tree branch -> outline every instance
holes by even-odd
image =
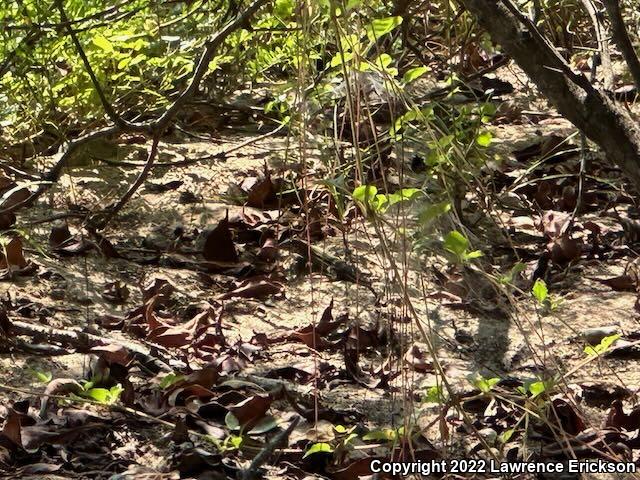
[[[555,104],[561,114],[604,150],[608,158],[619,166],[636,187],[640,187],[640,129],[627,112],[619,107],[602,92],[593,87],[585,76],[574,72],[553,46],[542,36],[529,19],[525,17],[509,0],[462,0],[467,9],[478,18],[479,22],[490,34],[495,42],[500,44],[505,52],[513,58],[550,101]]]
[[[70,142],[65,147],[59,160],[42,178],[43,182],[33,194],[25,200],[0,211],[0,215],[14,212],[20,209],[31,205],[57,181],[72,154],[77,151],[84,145],[99,138],[129,132],[142,132],[153,137],[153,143],[143,170],[119,202],[117,202],[111,213],[107,212],[107,220],[112,218],[126,203],[148,176],[154,164],[157,153],[159,139],[179,111],[184,105],[196,92],[216,51],[229,36],[248,22],[255,13],[271,0],[255,0],[247,9],[226,25],[206,42],[204,50],[200,56],[189,84],[160,117],[155,120],[145,123],[136,123],[126,122],[118,116],[104,96],[98,82],[77,38],[73,32],[69,32],[83,61],[100,97],[103,105],[114,125],[89,133]],[[107,224],[103,221],[99,224],[102,229]],[[59,7],[62,0],[55,0]],[[64,8],[60,14],[64,16]],[[68,19],[62,19],[68,24]]]
[[[108,117],[114,124],[123,129],[130,131],[141,130],[139,125],[132,124],[121,118],[107,99],[84,50],[68,18],[64,9],[63,0],[54,0],[60,14],[61,20],[74,44],[77,51],[91,80],[95,90]]]
[[[619,0],[602,0],[610,19],[612,28],[613,38],[621,52],[628,66],[638,91],[640,91],[640,61],[630,39],[625,25],[620,6]]]

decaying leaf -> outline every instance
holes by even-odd
[[[218,224],[206,237],[203,248],[203,254],[205,259],[209,261],[232,263],[237,263],[239,259],[234,243],[232,234],[229,228],[228,210],[226,216]]]
[[[220,300],[224,300],[234,298],[261,298],[281,293],[284,289],[284,284],[278,281],[269,279],[264,277],[257,277],[252,279],[248,279],[239,283],[235,289],[218,297]]]

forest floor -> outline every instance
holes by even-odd
[[[118,167],[96,162],[68,170],[50,197],[20,215],[19,226],[30,235],[24,246],[24,257],[36,266],[35,272],[0,283],[0,294],[11,311],[9,317],[62,330],[81,330],[118,342],[149,347],[154,341],[116,323],[135,309],[148,304],[147,286],[165,280],[176,289],[156,310],[156,320],[171,326],[182,325],[199,312],[214,311],[216,335],[224,336],[224,346],[206,344],[199,353],[164,334],[165,354],[196,369],[224,356],[223,374],[255,383],[268,378],[334,412],[335,421],[307,419],[297,425],[289,441],[291,461],[281,461],[268,468],[267,478],[348,478],[343,469],[383,448],[358,440],[361,448],[328,466],[309,465],[296,456],[306,444],[335,440],[334,426],[342,423],[373,431],[400,427],[411,417],[433,445],[446,436],[440,451],[454,456],[463,449],[473,449],[479,441],[452,416],[444,417],[440,406],[421,401],[437,380],[436,369],[418,327],[418,320],[431,339],[450,385],[463,398],[478,392],[468,378],[477,374],[504,379],[496,388],[514,393],[509,381],[556,377],[560,394],[589,428],[599,430],[615,399],[624,399],[627,410],[635,404],[640,378],[636,360],[640,353],[633,343],[640,337],[635,291],[618,291],[598,281],[624,275],[635,256],[628,234],[616,217],[603,215],[603,204],[589,204],[589,211],[579,214],[575,236],[585,245],[584,254],[561,267],[555,267],[545,276],[555,307],[543,313],[526,294],[507,317],[494,310],[469,309],[467,298],[477,287],[449,278],[458,287],[448,288],[434,271],[449,275],[444,257],[427,258],[409,253],[401,234],[380,238],[372,224],[359,216],[343,234],[337,230],[312,244],[320,251],[356,266],[363,275],[354,281],[337,279],[316,269],[309,275],[300,254],[286,248],[265,249],[259,226],[280,224],[282,209],[242,206],[236,201],[240,186],[263,182],[265,163],[273,180],[301,171],[309,181],[309,192],[324,172],[320,149],[303,161],[287,151],[288,138],[277,134],[248,144],[224,158],[156,168],[147,183],[103,233],[122,258],[114,258],[89,243],[96,242],[69,219],[72,240],[67,249],[50,248],[51,222],[28,226],[33,221],[74,208],[95,211],[133,181],[139,169]],[[210,459],[198,449],[198,460],[176,453],[174,424],[197,407],[174,404],[152,416],[168,423],[135,417],[97,405],[82,406],[94,415],[93,422],[119,425],[102,438],[92,431],[83,450],[74,443],[35,441],[39,454],[29,453],[5,478],[178,478],[176,471],[198,478],[223,478],[236,468],[224,459]],[[511,153],[555,136],[568,137],[576,130],[541,102],[529,102],[529,87],[516,82],[512,72],[504,67],[498,75],[512,80],[518,91],[508,100],[514,120],[492,126],[493,152],[506,158],[499,170],[514,179],[523,173],[528,180],[558,174],[559,165],[544,163],[543,173],[527,170],[527,160],[516,161]],[[27,399],[37,411],[45,387],[34,372],[49,374],[55,379],[86,379],[97,370],[87,354],[70,351],[54,356],[34,351],[40,341],[30,339],[31,353],[15,345],[0,356],[0,383],[13,389],[0,392],[0,417],[6,417],[9,403]],[[545,212],[495,207],[523,256],[524,278],[531,278],[549,239],[538,227]],[[221,131],[213,142],[178,136],[162,143],[160,163],[210,157],[262,134]],[[348,312],[347,327],[376,348],[363,347],[354,367],[344,349],[331,346],[333,331],[312,341],[300,330],[318,321],[330,304],[334,320]],[[201,257],[203,232],[213,229],[228,216],[233,227],[239,258],[233,265],[213,266]],[[481,432],[491,428],[499,434],[517,426],[504,419],[514,414],[487,413],[482,405],[473,424]],[[585,353],[585,331],[598,339],[616,333],[622,336],[605,356],[588,357]],[[195,422],[188,427],[225,441],[230,431],[216,414],[205,430]],[[295,413],[279,399],[268,405],[277,425],[285,429]],[[588,193],[620,193],[614,186],[586,182]],[[477,244],[499,267],[503,266],[498,246]],[[403,291],[393,279],[390,251],[408,287]],[[137,162],[143,145],[130,145],[118,155]],[[137,393],[153,380],[139,372],[130,375]],[[227,406],[255,400],[259,387],[239,395]],[[502,452],[524,440],[516,435],[495,447]],[[250,448],[233,455],[245,468],[252,452]],[[562,165],[571,173],[580,164],[577,153]],[[408,186],[421,185],[421,174],[407,174]],[[591,225],[598,225],[600,244],[593,244]],[[304,229],[304,219],[292,219],[290,228]],[[143,395],[130,405],[138,407],[149,399]],[[207,442],[191,437],[191,441],[207,450]],[[588,173],[596,178],[599,167],[590,166]],[[215,461],[220,470],[200,466]],[[55,411],[45,426],[55,425]]]

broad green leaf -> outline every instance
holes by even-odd
[[[459,232],[454,230],[445,236],[444,241],[444,248],[450,252],[460,257],[463,257],[469,247],[469,243],[467,239]]]
[[[276,0],[275,5],[274,11],[275,15],[276,15],[282,19],[286,19],[292,16],[294,7],[294,3],[293,0]]]
[[[121,394],[124,390],[120,384],[110,388],[111,389],[101,388],[91,388],[94,382],[87,382],[84,387],[85,391],[81,394],[84,396],[92,399],[100,403],[107,404],[112,404],[116,402],[119,398]]]
[[[511,284],[518,275],[520,273],[525,270],[526,266],[523,262],[517,262],[511,269],[508,274],[504,275],[500,278],[500,283],[506,285]]]
[[[451,204],[448,202],[442,202],[434,204],[428,206],[421,212],[419,216],[419,220],[421,224],[428,224],[436,218],[450,211],[451,209]]]
[[[432,386],[426,389],[426,393],[423,399],[423,402],[428,403],[436,403],[438,404],[443,402],[445,398],[443,390],[440,386]]]
[[[240,425],[239,421],[236,416],[232,413],[228,412],[225,417],[225,424],[229,430],[234,431],[238,430],[240,429]]]
[[[44,372],[34,369],[30,368],[29,370],[30,372],[37,380],[38,381],[42,383],[47,384],[52,380],[52,373],[50,372]]]
[[[546,283],[541,279],[537,279],[532,288],[532,293],[534,297],[538,302],[539,304],[543,304],[548,297],[548,289]]]
[[[615,334],[603,338],[598,345],[594,347],[592,346],[587,346],[583,349],[585,353],[590,356],[594,356],[599,355],[607,351],[621,336],[620,334]]]
[[[478,250],[477,250],[470,252],[466,253],[463,255],[464,259],[469,260],[475,259],[483,256],[483,255],[482,251]]]
[[[390,32],[400,25],[403,21],[402,17],[398,16],[392,16],[394,17],[389,17],[378,19],[373,20],[371,24],[367,29],[367,36],[371,42],[375,41],[384,35]]]
[[[482,147],[486,147],[490,146],[493,137],[491,133],[488,131],[484,131],[478,135],[476,139],[476,143]]]
[[[546,391],[547,387],[546,383],[543,381],[537,381],[532,383],[528,386],[529,393],[530,392],[534,398]]]
[[[346,4],[346,10],[348,11],[353,9],[357,7],[361,4],[362,0],[348,0]]]
[[[500,379],[496,377],[487,379],[481,376],[479,376],[474,380],[474,384],[481,392],[486,393],[490,392],[495,385],[499,383]]]
[[[380,68],[384,70],[388,68],[391,64],[393,60],[391,56],[385,53],[384,53],[379,56],[373,61],[373,64]]]
[[[355,53],[347,51],[343,55],[339,52],[334,55],[330,63],[330,67],[335,67],[340,65],[349,63],[353,58]]]
[[[498,438],[499,442],[503,444],[507,443],[511,438],[515,432],[515,430],[513,429],[509,429],[502,432]]]
[[[183,375],[179,375],[174,373],[170,373],[165,376],[162,379],[159,384],[162,389],[164,389],[183,379],[184,377]]]
[[[352,194],[354,201],[358,202],[365,213],[370,209],[374,211],[379,211],[381,202],[383,204],[387,202],[386,196],[383,195],[379,197],[377,193],[377,188],[372,185],[363,185],[355,188]]]
[[[92,38],[92,40],[93,44],[107,53],[110,53],[114,51],[113,45],[112,44],[107,38],[100,34],[99,34]]]
[[[402,80],[406,85],[414,81],[426,73],[429,69],[425,66],[421,66],[407,70],[404,74]]]
[[[307,450],[303,457],[303,459],[307,457],[316,453],[322,453],[320,452],[328,453],[332,453],[333,449],[330,444],[326,443],[315,443]]]

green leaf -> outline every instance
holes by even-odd
[[[585,353],[590,356],[594,356],[599,355],[605,352],[621,337],[621,334],[615,334],[603,338],[598,345],[594,347],[590,346],[586,346],[584,349]]]
[[[448,234],[444,239],[444,248],[450,252],[462,258],[466,252],[469,246],[468,240],[459,232],[454,230]]]
[[[541,279],[537,279],[532,288],[532,293],[535,298],[539,304],[543,304],[548,297],[548,289],[546,283]]]
[[[373,20],[371,24],[367,29],[367,36],[369,40],[373,42],[393,30],[401,24],[403,20],[401,16],[395,16],[391,17],[383,18]]]
[[[489,147],[492,141],[492,134],[488,131],[486,131],[479,134],[476,139],[476,143],[482,147]]]
[[[511,284],[514,280],[521,272],[525,270],[526,266],[523,262],[517,262],[512,268],[508,274],[504,275],[500,278],[500,283],[504,285]]]
[[[113,45],[112,44],[107,38],[100,34],[99,34],[92,38],[92,40],[93,44],[107,53],[110,53],[114,51]]]
[[[37,379],[37,381],[42,383],[47,384],[52,380],[52,373],[50,372],[43,372],[35,369],[29,368],[30,373]]]
[[[438,217],[450,211],[451,209],[451,204],[448,202],[442,202],[434,204],[428,206],[420,213],[419,218],[419,222],[422,224],[427,224],[431,222]]]
[[[225,445],[225,449],[230,450],[236,450],[240,448],[242,446],[243,442],[243,438],[242,436],[230,435],[230,436],[226,438],[224,443]]]
[[[499,383],[500,379],[496,377],[487,379],[479,375],[473,382],[476,387],[483,393],[488,393],[492,390],[495,385]]]
[[[533,397],[537,397],[538,396],[546,391],[547,387],[546,383],[543,381],[538,381],[531,383],[528,387],[529,392],[531,393]]]
[[[406,189],[402,189],[396,193],[390,194],[385,200],[389,203],[383,206],[386,210],[393,205],[405,201],[409,201],[420,195],[423,192],[419,189],[413,188],[408,188]]]
[[[121,394],[124,390],[120,384],[110,388],[111,389],[101,388],[90,388],[94,384],[91,382],[87,382],[84,387],[85,391],[81,394],[85,397],[90,398],[100,403],[107,404],[112,404],[116,402],[119,398]]]
[[[276,0],[275,4],[274,13],[277,16],[282,19],[290,18],[293,14],[294,4],[293,0]]]
[[[83,393],[84,395],[100,403],[106,404],[110,403],[111,395],[109,390],[105,388],[92,388]]]
[[[346,4],[346,11],[351,10],[357,7],[361,4],[361,0],[348,0]]]
[[[372,185],[364,185],[355,188],[352,194],[353,200],[360,204],[363,211],[365,214],[371,211],[377,212],[381,211],[388,200],[387,196],[383,194],[377,194],[377,188]]]
[[[422,66],[407,70],[404,74],[402,80],[406,85],[414,81],[426,73],[430,69],[426,66]]]
[[[507,443],[511,438],[515,432],[515,429],[510,429],[503,431],[498,438],[499,442],[503,444]]]
[[[162,389],[165,389],[170,386],[183,379],[184,379],[184,376],[173,373],[170,373],[165,376],[162,379],[159,384]]]
[[[339,52],[335,54],[331,60],[330,65],[330,67],[335,67],[343,64],[348,64],[353,58],[355,54],[353,52],[347,51],[342,54]]]
[[[303,459],[309,456],[314,454],[323,452],[324,453],[331,453],[334,451],[330,444],[326,443],[315,443],[307,450],[303,457]]]
[[[423,398],[423,402],[428,403],[435,403],[440,404],[445,400],[445,396],[443,391],[440,386],[432,386],[427,388],[425,396]]]
[[[250,435],[260,435],[268,432],[274,429],[278,426],[276,419],[271,415],[267,415],[260,420],[247,434]]]
[[[236,416],[232,413],[228,412],[225,417],[225,424],[229,430],[233,431],[240,430],[240,425],[239,421]]]
[[[386,70],[392,62],[393,60],[391,56],[385,53],[383,53],[374,60],[373,63],[374,65],[383,70]]]
[[[475,251],[464,253],[463,258],[466,260],[470,260],[481,257],[483,256],[483,252],[479,250],[475,250]]]

